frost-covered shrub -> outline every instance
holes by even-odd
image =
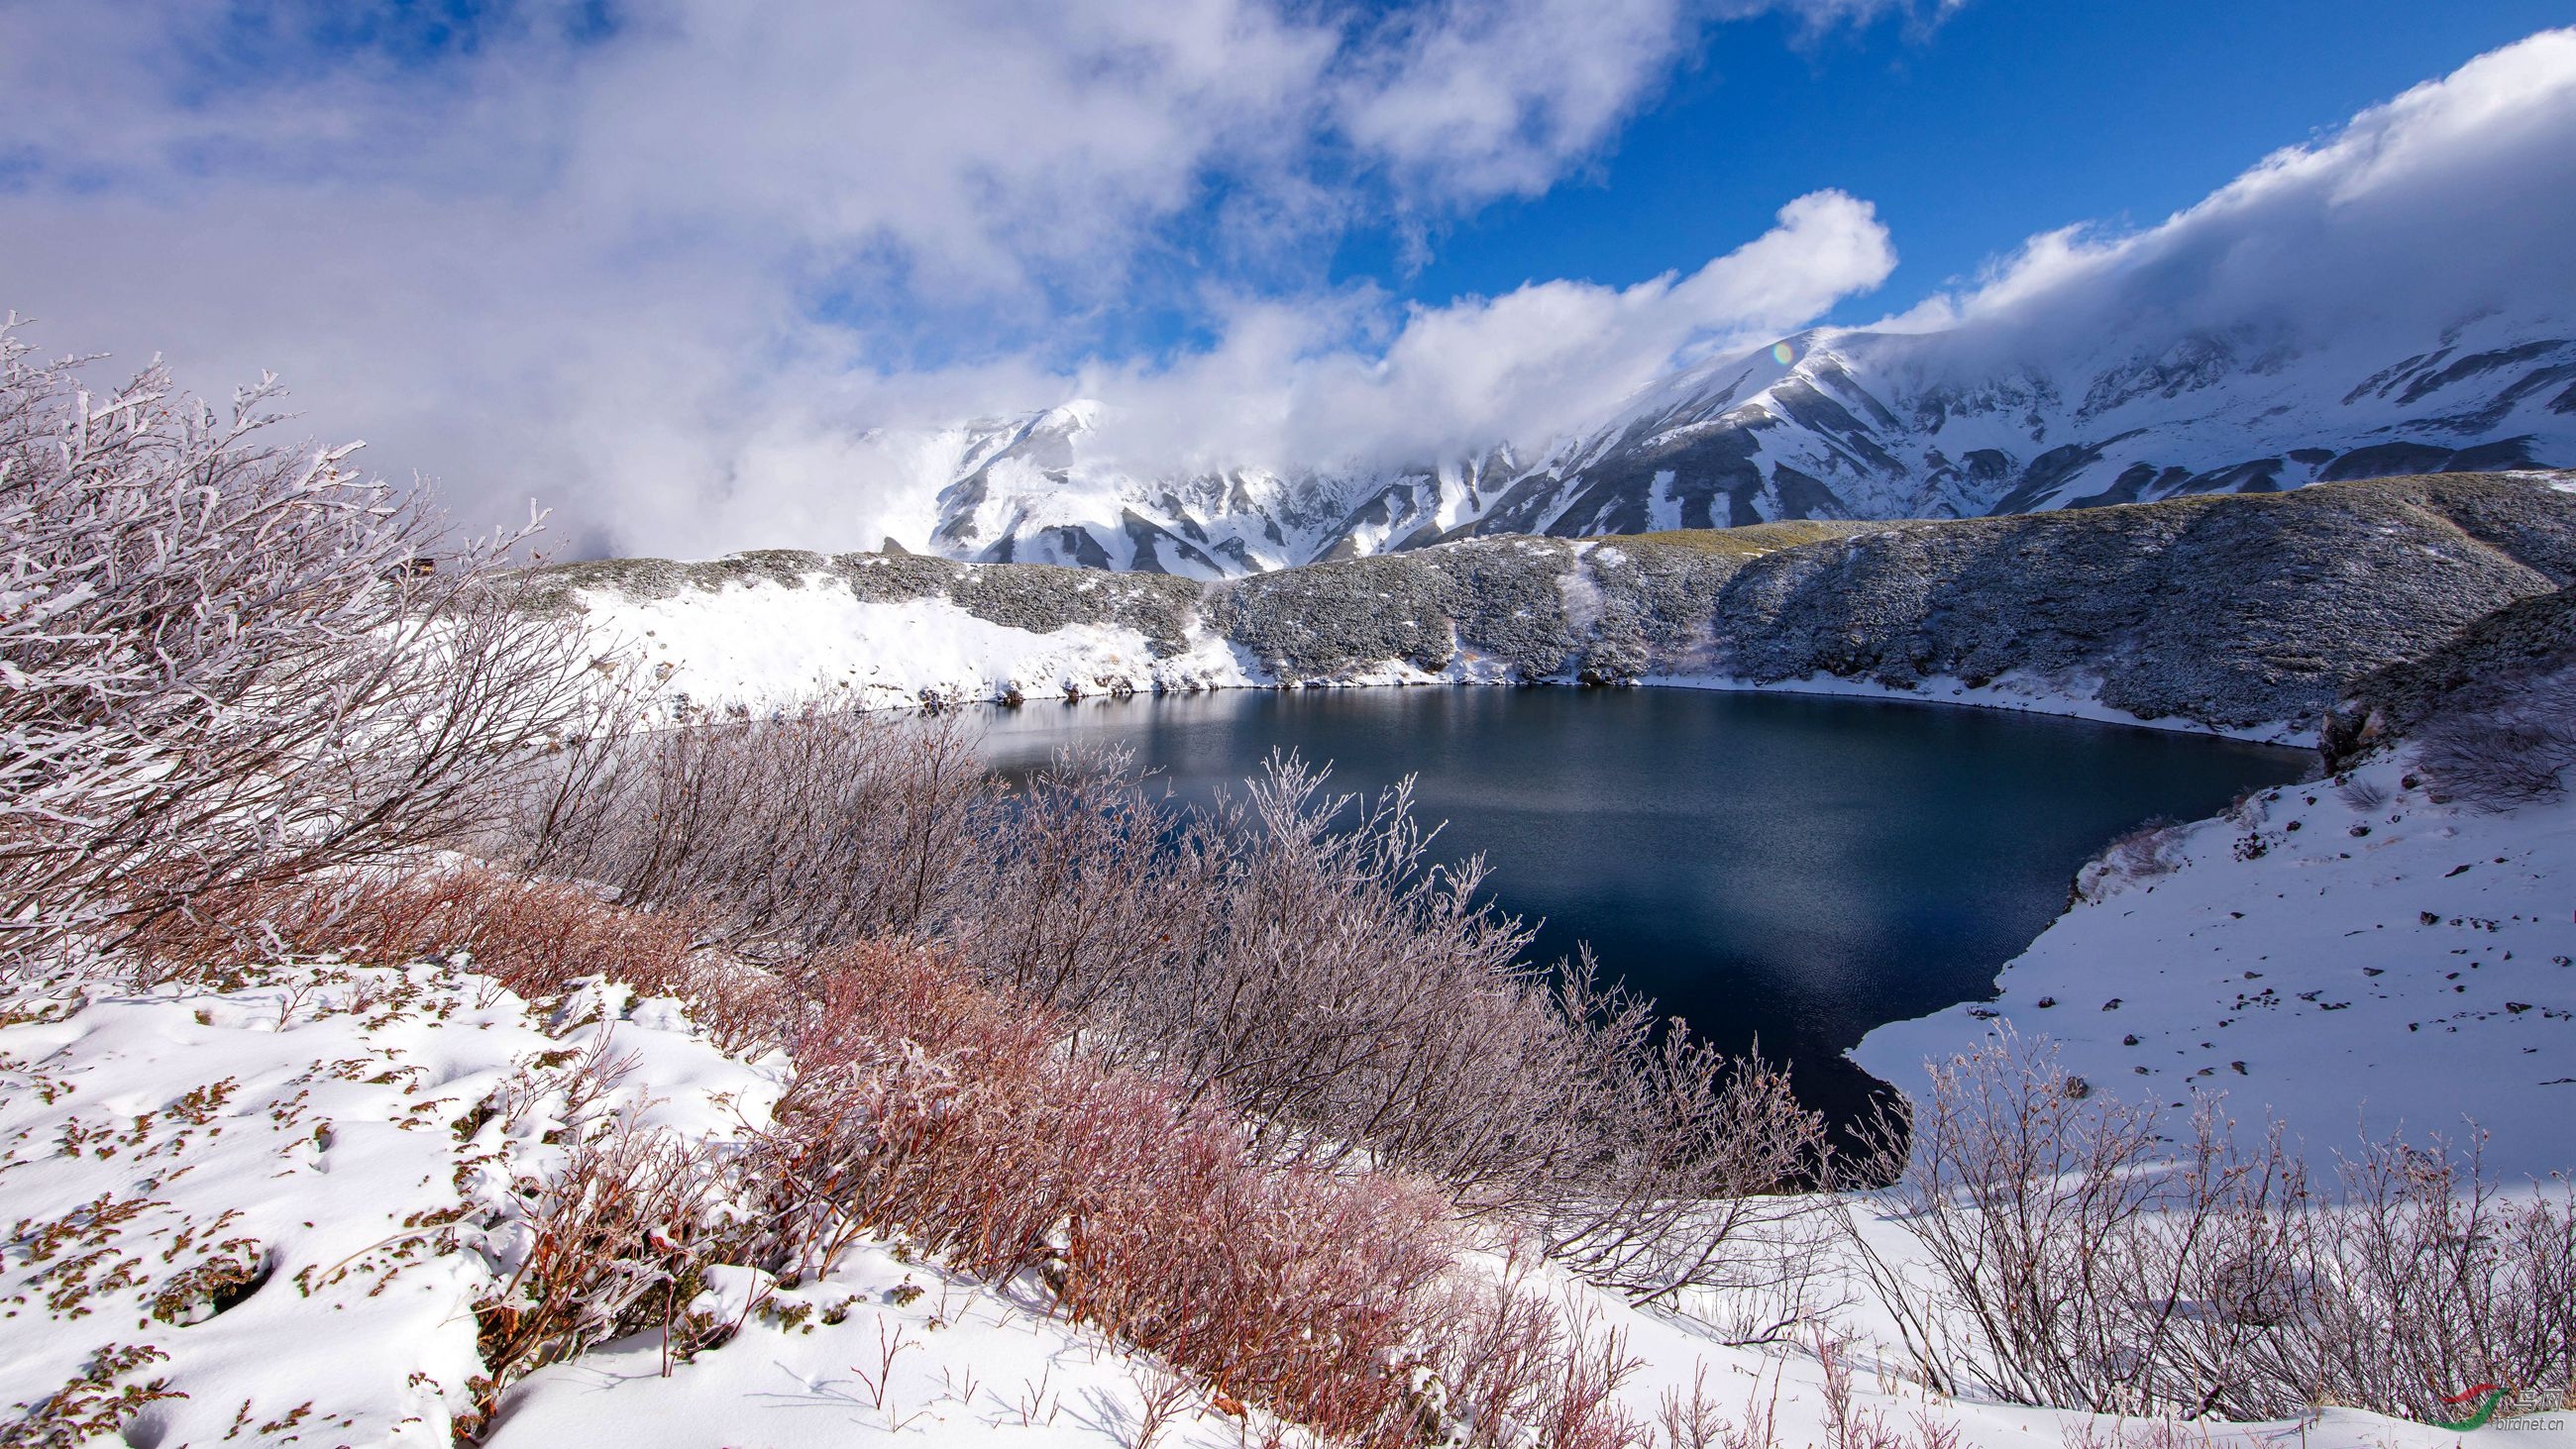
[[[1648,1000],[1595,986],[1589,958],[1551,970],[1525,960],[1528,931],[1481,900],[1482,864],[1435,867],[1404,787],[1371,801],[1326,793],[1322,774],[1291,758],[1275,760],[1239,803],[1177,823],[1159,811],[1114,757],[1041,773],[993,835],[1000,850],[981,904],[959,929],[960,957],[989,981],[1105,1024],[1090,1047],[1103,1061],[1150,1067],[1256,1122],[1258,1148],[1328,1167],[1375,1159],[1427,1177],[1475,1210],[1529,1224],[1551,1252],[1596,1281],[1645,1298],[1696,1286],[1767,1287],[1784,1275],[1779,1254],[1751,1246],[1793,1208],[1772,1193],[1820,1174],[1823,1148],[1818,1119],[1796,1105],[1782,1072],[1725,1058],[1660,1019]]]
[[[1926,1379],[1948,1392],[1971,1388],[2015,1402],[2136,1415],[2210,1416],[2246,1420],[2294,1416],[2317,1404],[2345,1404],[2421,1421],[2438,1421],[2448,1388],[2478,1380],[2552,1388],[2576,1381],[2576,1194],[2563,1187],[2506,1193],[2480,1172],[2475,1145],[2375,1143],[2314,1181],[2277,1134],[2241,1137],[2210,1098],[2177,1131],[2151,1106],[2080,1088],[2045,1046],[2009,1038],[1936,1066],[1931,1093],[1912,1109],[1910,1158],[1888,1216],[1914,1242],[1929,1275],[1896,1266],[1853,1238]]]
[[[1624,538],[1595,547],[1585,557],[1585,565],[1606,596],[1610,612],[1634,620],[1645,644],[1657,654],[1683,664],[1710,645],[1710,621],[1723,586],[1744,563],[1745,554],[1648,539]]]
[[[719,1341],[729,1326],[691,1315],[690,1306],[707,1286],[707,1269],[740,1258],[745,1233],[726,1208],[734,1185],[709,1147],[666,1131],[642,1129],[611,1119],[570,1125],[563,1164],[550,1177],[521,1185],[528,1201],[507,1276],[476,1303],[477,1346],[486,1371],[475,1380],[477,1424],[488,1420],[506,1387],[547,1364],[564,1361],[596,1345],[640,1332],[657,1331],[663,1336],[666,1364]]]
[[[157,363],[104,395],[83,384],[80,360],[39,363],[13,331],[0,327],[0,529],[10,543],[0,580],[0,958],[53,948],[72,932],[111,937],[223,887],[283,878],[455,837],[484,817],[494,764],[581,726],[590,709],[579,637],[511,606],[495,575],[520,534],[449,546],[444,522],[423,498],[349,471],[348,448],[285,448],[266,441],[273,381],[240,392],[226,413],[178,393]]]
[[[1630,683],[1645,675],[1652,666],[1652,658],[1642,632],[1629,617],[1620,616],[1604,620],[1593,640],[1582,652],[1578,672],[1579,683],[1596,686]]]
[[[1445,668],[1456,652],[1451,582],[1417,555],[1390,555],[1324,563],[1247,578],[1211,588],[1207,596],[1209,622],[1284,681],[1329,678],[1394,659],[1430,673]]]
[[[1426,564],[1440,571],[1451,583],[1458,631],[1461,641],[1508,661],[1523,680],[1561,675],[1580,642],[1580,633],[1570,615],[1561,581],[1574,566],[1573,546],[1555,540],[1515,539],[1461,544],[1423,555]]]
[[[832,561],[836,573],[856,598],[869,602],[899,602],[942,595],[968,567],[943,559],[907,554],[837,554]]]
[[[2186,830],[2182,824],[2162,817],[2146,822],[2114,839],[2097,857],[2078,870],[2072,892],[2077,900],[2098,903],[2129,883],[2157,878],[2171,873],[2183,864],[2182,843]]]
[[[932,929],[970,909],[992,828],[997,786],[983,768],[966,725],[953,718],[918,720],[814,709],[778,718],[667,731],[601,736],[558,751],[527,772],[521,807],[507,829],[484,844],[493,857],[526,872],[599,882],[627,904],[692,907],[731,945],[813,945]]]
[[[1520,1282],[1487,1280],[1463,1267],[1464,1236],[1443,1196],[1395,1174],[1280,1161],[1256,1150],[1239,1117],[1163,1078],[1061,1050],[1075,1023],[1029,1001],[992,992],[947,954],[874,944],[831,951],[808,965],[816,1007],[790,1045],[799,1069],[748,1180],[766,1195],[756,1220],[772,1225],[765,1266],[799,1275],[820,1269],[860,1233],[896,1231],[955,1266],[998,1280],[1035,1269],[1063,1312],[1160,1354],[1214,1387],[1324,1431],[1386,1446],[1421,1443],[1421,1383],[1440,1378],[1452,1405],[1478,1411],[1489,1432],[1515,1422],[1549,1449],[1603,1449],[1636,1440],[1607,1394],[1625,1374],[1615,1349]]]
[[[2479,808],[2503,809],[2555,796],[2565,787],[2565,773],[2576,764],[2576,667],[2532,679],[2496,683],[2424,727],[2418,747],[2418,764],[2432,780],[2436,798],[2457,799]]]
[[[1582,636],[1568,610],[1561,581],[1573,565],[1571,546],[1552,540],[1511,539],[1456,544],[1422,552],[1339,560],[1234,581],[1207,592],[1208,621],[1284,680],[1329,679],[1394,660],[1431,673],[1446,668],[1461,644],[1506,661],[1524,680],[1560,675]]]
[[[898,947],[848,948],[812,963],[818,1010],[792,1043],[800,1074],[776,1112],[782,1126],[767,1148],[768,1220],[780,1225],[776,1264],[789,1272],[821,1269],[857,1231],[899,1232],[954,1265],[996,1280],[1039,1269],[1064,1311],[1165,1356],[1228,1391],[1334,1433],[1363,1433],[1386,1416],[1394,1395],[1383,1365],[1429,1328],[1457,1247],[1439,1198],[1375,1173],[1341,1177],[1262,1164],[1230,1115],[1191,1105],[1149,1076],[1107,1068],[1056,1050],[1070,1022],[985,990],[951,960]]]
[[[710,918],[684,907],[647,910],[620,908],[576,883],[517,879],[480,866],[457,865],[368,872],[209,895],[194,918],[161,921],[133,946],[151,976],[236,973],[285,956],[332,955],[387,966],[435,956],[462,959],[530,1001],[554,1000],[582,980],[601,976],[631,986],[643,995],[681,999],[721,1049],[739,1053],[783,1040],[797,1008],[791,994],[773,973],[705,947],[716,931]]]
[[[1662,1027],[1649,1001],[1593,988],[1588,963],[1554,971],[1523,959],[1529,932],[1481,900],[1482,864],[1436,867],[1406,789],[1366,802],[1325,792],[1321,772],[1282,758],[1238,802],[1180,817],[1163,808],[1122,757],[1066,760],[1005,795],[982,772],[956,722],[817,715],[647,737],[551,758],[565,778],[495,851],[527,868],[606,883],[623,903],[671,911],[792,978],[810,950],[895,938],[945,942],[982,982],[1088,1024],[1084,1047],[1102,1066],[1145,1068],[1258,1124],[1255,1150],[1325,1168],[1382,1160],[1434,1182],[1481,1213],[1527,1222],[1594,1279],[1642,1296],[1779,1274],[1744,1264],[1767,1208],[1699,1209],[1702,1198],[1754,1199],[1818,1175],[1822,1136],[1774,1070],[1729,1061]]]

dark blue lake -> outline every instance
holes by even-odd
[[[1188,801],[1240,783],[1276,747],[1333,764],[1336,790],[1372,790],[1413,774],[1424,819],[1448,822],[1434,849],[1445,860],[1481,851],[1495,869],[1487,889],[1504,910],[1544,922],[1534,950],[1550,961],[1589,941],[1608,976],[1628,980],[1717,1042],[1791,1060],[1802,1097],[1843,1121],[1865,1106],[1874,1084],[1840,1055],[1873,1026],[1991,995],[1993,976],[2063,909],[2074,870],[2111,838],[2152,817],[2205,817],[2247,789],[2295,780],[2313,757],[2305,752],[2136,728],[1992,711],[1818,697],[1660,689],[1428,687],[1211,694],[994,708],[986,718],[988,759],[1005,773],[1028,769],[1068,743],[1123,743]]]

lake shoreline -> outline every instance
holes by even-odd
[[[1505,910],[1543,922],[1527,958],[1549,962],[1593,946],[1608,977],[1625,979],[1732,1052],[1760,1047],[1813,1079],[1811,1101],[1852,1122],[1878,1092],[1848,1066],[1847,1052],[1878,1026],[1991,995],[1993,976],[2062,910],[2070,880],[2103,843],[2153,817],[2200,815],[2303,773],[2307,757],[2279,746],[1993,710],[1887,709],[1880,700],[1772,691],[1650,689],[1428,689],[1234,690],[967,710],[988,762],[1010,779],[1045,766],[1061,748],[1123,748],[1169,785],[1176,806],[1198,806],[1239,785],[1275,747],[1334,765],[1332,789],[1369,792],[1411,775],[1423,821],[1445,821],[1441,857],[1482,856],[1495,871],[1486,888]]]

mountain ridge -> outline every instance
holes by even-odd
[[[700,564],[623,559],[532,570],[530,604],[586,614],[673,667],[694,705],[756,711],[816,697],[864,707],[1161,690],[1440,682],[1684,683],[1831,688],[1958,702],[2116,712],[2111,717],[2282,737],[2311,735],[2344,689],[2371,671],[2427,653],[2511,603],[2576,585],[2576,473],[2425,476],[2330,483],[2279,494],[2209,495],[2110,507],[1955,520],[1809,521],[1598,539],[1495,535],[1218,580],[1025,564],[976,564],[914,554],[766,552]]]
[[[1098,445],[1115,413],[1093,402],[966,425],[917,539],[923,550],[969,562],[1044,562],[1215,579],[1498,534],[1588,537],[1805,519],[1882,520],[2015,514],[2413,474],[2543,468],[2576,463],[2576,324],[2486,315],[2405,344],[2300,346],[2265,328],[2186,331],[2152,350],[2116,343],[2044,364],[2014,356],[2012,340],[1967,327],[1938,332],[1821,328],[1700,361],[1641,390],[1594,428],[1534,451],[1506,441],[1442,462],[1281,472],[1250,466],[1165,475],[1124,470]]]

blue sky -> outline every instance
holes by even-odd
[[[1820,322],[1930,325],[2010,307],[2093,328],[2083,288],[2151,256],[2293,255],[2311,312],[2334,313],[2350,290],[2436,275],[2440,311],[2507,287],[2562,298],[2571,284],[2553,223],[2576,204],[2576,37],[2570,4],[2007,0],[1093,0],[165,0],[148,8],[0,0],[0,287],[40,348],[173,358],[182,381],[210,394],[274,369],[317,436],[367,439],[376,469],[428,478],[481,522],[542,501],[609,546],[696,553],[783,540],[863,546],[935,481],[937,452],[909,442],[952,421],[1098,399],[1103,465],[1158,471],[1417,460],[1579,430],[1678,362]],[[2485,208],[2528,188],[2535,222],[2518,241],[2414,198]],[[2235,201],[2188,227],[2167,218],[2230,186]],[[2249,172],[2281,147],[2303,147],[2296,175]]]
[[[2115,228],[2148,225],[2194,203],[2275,148],[2300,142],[2479,54],[2548,27],[2576,23],[2576,4],[2558,0],[2251,0],[1973,0],[1928,29],[1892,18],[1807,39],[1798,20],[1778,13],[1720,27],[1698,63],[1685,65],[1596,163],[1534,200],[1503,199],[1438,236],[1431,261],[1399,286],[1413,299],[1505,291],[1533,278],[1574,277],[1619,284],[1690,266],[1763,227],[1780,200],[1824,186],[1872,200],[1894,236],[1900,262],[1881,289],[1836,307],[1833,321],[1862,323],[1968,275],[2033,234],[2087,220]],[[1383,232],[1352,238],[1334,261],[1337,275],[1404,279],[1400,242]]]

